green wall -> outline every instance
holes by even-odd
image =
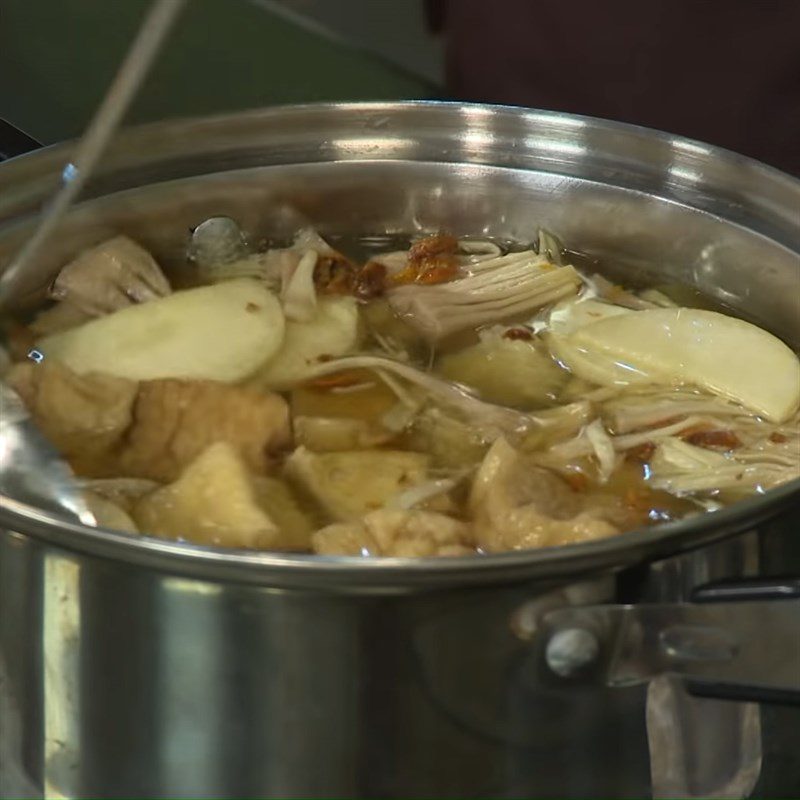
[[[273,104],[331,100],[418,98],[435,94],[434,88],[339,42],[320,37],[245,0],[190,0],[130,113],[128,121],[143,121],[174,116],[205,114]],[[0,116],[46,144],[79,134],[112,77],[149,3],[145,0],[0,0]]]

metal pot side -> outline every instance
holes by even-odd
[[[520,611],[557,589],[560,604],[631,601],[614,575],[624,568],[670,556],[773,523],[796,504],[800,488],[796,483],[714,514],[585,545],[464,559],[370,561],[230,551],[80,527],[0,497],[0,796],[146,796],[415,797],[643,796],[651,791],[643,686],[618,690],[560,681],[543,666],[542,654],[519,627]],[[188,229],[213,213],[235,216],[253,238],[288,234],[302,218],[326,233],[450,231],[530,240],[540,225],[556,231],[570,246],[613,262],[628,279],[645,282],[663,277],[695,284],[800,345],[799,182],[745,158],[660,133],[602,121],[519,109],[427,103],[378,103],[273,109],[220,118],[159,123],[123,133],[49,251],[43,271],[49,275],[75,250],[119,230],[139,240],[167,264],[179,262]],[[0,264],[7,263],[68,156],[67,144],[0,166]],[[729,783],[738,768],[738,714],[727,711],[709,728],[707,762]],[[37,301],[47,280],[44,276],[19,289],[20,307]],[[704,579],[714,577],[705,548],[690,555]],[[659,601],[686,599],[659,580]]]

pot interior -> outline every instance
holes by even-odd
[[[310,224],[326,236],[347,239],[421,234],[443,230],[459,235],[477,235],[515,242],[535,241],[540,226],[556,233],[568,248],[598,259],[604,274],[637,287],[672,282],[690,285],[797,346],[800,341],[800,293],[798,289],[798,255],[776,241],[710,213],[651,194],[610,184],[541,172],[480,165],[361,160],[310,164],[265,166],[172,180],[112,193],[80,204],[54,239],[43,261],[44,273],[50,278],[74,253],[115,233],[125,233],[145,245],[168,270],[184,264],[189,230],[210,216],[230,216],[238,221],[251,241],[288,239],[301,225]],[[11,226],[0,239],[0,258],[5,262],[30,226],[30,220]],[[39,280],[32,290],[37,301],[48,281]]]
[[[208,121],[168,123],[129,132],[115,145],[82,202],[74,208],[42,258],[42,271],[17,287],[20,311],[39,302],[51,276],[74,253],[115,233],[125,233],[152,251],[168,272],[181,267],[190,230],[208,217],[224,215],[237,219],[250,240],[285,240],[301,225],[312,225],[325,236],[349,238],[419,234],[440,231],[522,242],[534,241],[540,226],[557,234],[568,248],[598,259],[605,275],[635,286],[677,282],[690,285],[783,338],[793,347],[800,347],[800,238],[790,222],[800,204],[800,182],[733,155],[636,128],[557,115],[430,104],[400,104],[394,109],[387,105],[288,109]],[[52,188],[52,172],[67,156],[66,148],[57,148],[15,160],[0,169],[0,265],[6,264],[32,225],[34,210]],[[669,525],[686,536],[710,524],[696,521]],[[624,550],[626,535],[608,547]]]

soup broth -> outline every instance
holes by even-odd
[[[595,261],[566,249],[545,231],[534,245],[436,234],[421,238],[386,236],[323,240],[313,229],[301,230],[289,244],[250,249],[232,220],[208,222],[196,229],[180,279],[171,284],[151,255],[124,235],[100,243],[64,266],[51,288],[52,305],[9,329],[13,364],[6,376],[80,479],[99,526],[219,546],[364,556],[458,556],[588,541],[716,509],[800,476],[800,361],[783,342],[686,286],[622,287],[606,279]]]

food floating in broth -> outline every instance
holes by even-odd
[[[46,360],[53,360],[80,374],[98,373],[136,380],[164,378],[205,379],[233,382],[245,379],[275,354],[284,339],[284,317],[279,300],[264,286],[250,278],[238,278],[224,283],[180,291],[142,304],[134,304],[71,329],[50,335],[38,342],[36,347]]]
[[[674,381],[693,385],[737,402],[773,422],[786,420],[797,407],[797,387],[799,379],[796,354],[778,339],[760,328],[736,318],[706,310],[683,308],[668,309],[658,308],[611,316],[582,325],[562,339],[557,333],[551,334],[551,347],[574,374],[603,385],[614,385],[620,382],[620,367],[631,373],[631,381],[666,384]]]
[[[253,252],[233,219],[215,218],[197,227],[188,254],[194,285],[172,285],[152,256],[125,235],[100,242],[64,266],[51,287],[52,304],[14,334],[35,347],[35,359],[19,358],[6,374],[41,427],[74,468],[102,527],[217,546],[357,556],[457,556],[585,542],[715,509],[800,477],[800,360],[786,344],[761,328],[718,310],[683,306],[667,291],[626,289],[565,262],[564,251],[554,236],[542,231],[536,246],[502,248],[496,242],[434,234],[358,263],[339,252],[313,229],[300,229],[289,246]]]

